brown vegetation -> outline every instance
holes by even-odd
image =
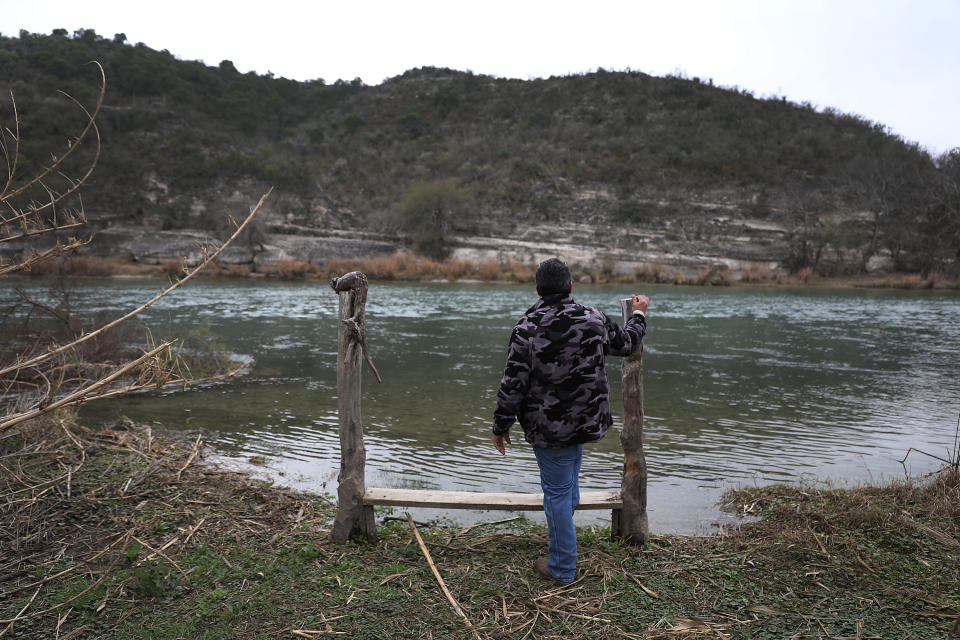
[[[926,275],[917,273],[909,274],[890,274],[879,280],[875,280],[865,281],[864,286],[880,288],[917,289],[931,289],[935,288],[939,285],[946,286],[950,285],[937,271],[933,271]]]
[[[501,263],[495,260],[472,261],[460,259],[436,260],[407,252],[399,252],[391,255],[365,259],[330,259],[323,266],[323,272],[328,277],[357,270],[366,274],[370,279],[381,280],[469,280],[531,282],[533,278],[534,267],[511,261]]]

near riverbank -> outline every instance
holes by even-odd
[[[387,638],[461,638],[473,635],[445,599],[405,519],[382,523],[379,544],[332,545],[327,538],[335,507],[328,498],[276,489],[243,475],[204,467],[201,441],[181,441],[126,421],[95,429],[79,425],[67,414],[0,435],[0,485],[3,497],[0,551],[0,635],[18,638]],[[946,638],[960,628],[960,473],[946,469],[924,482],[845,490],[776,486],[743,490],[729,497],[729,508],[762,518],[710,537],[655,536],[645,550],[609,542],[603,528],[580,529],[580,575],[574,584],[561,587],[538,580],[529,567],[546,549],[544,531],[522,520],[460,528],[438,526],[420,527],[441,576],[481,638]]]

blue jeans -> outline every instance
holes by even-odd
[[[560,448],[549,448],[533,447],[540,470],[541,484],[544,496],[543,502],[549,536],[548,567],[554,578],[563,582],[573,581],[576,575],[577,543],[573,519],[573,511],[578,506],[580,497],[578,478],[582,460],[583,444]]]

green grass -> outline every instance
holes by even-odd
[[[228,638],[296,638],[295,630],[334,632],[348,638],[470,638],[470,633],[442,594],[406,521],[380,526],[380,542],[334,545],[327,540],[334,507],[325,497],[287,493],[238,475],[190,467],[175,481],[192,443],[174,444],[153,433],[153,449],[146,446],[142,432],[130,427],[85,433],[86,461],[72,479],[72,500],[54,499],[32,530],[8,504],[7,522],[21,522],[23,532],[47,530],[49,543],[15,551],[29,572],[2,583],[0,617],[13,618],[38,588],[10,591],[71,567],[114,542],[103,556],[43,585],[24,614],[37,616],[15,623],[12,638],[53,638],[61,615],[60,637],[123,639]],[[524,519],[463,530],[450,524],[420,528],[445,583],[483,638],[947,638],[960,612],[960,542],[960,473],[943,472],[932,482],[850,490],[817,490],[778,486],[746,490],[729,496],[729,507],[762,517],[720,537],[654,536],[645,549],[609,541],[609,531],[595,526],[579,530],[579,581],[563,588],[537,579],[530,565],[547,550],[544,529]],[[161,468],[137,483],[132,500],[119,493],[127,481],[149,468],[157,460]],[[50,450],[68,464],[76,453],[63,444]],[[161,555],[154,552],[176,538]]]

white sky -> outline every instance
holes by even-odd
[[[241,72],[254,71],[301,80],[323,78],[328,82],[359,77],[371,85],[419,66],[437,66],[524,79],[604,69],[633,69],[656,75],[681,71],[690,77],[712,78],[715,84],[750,89],[756,96],[785,95],[788,99],[860,114],[937,154],[960,144],[960,0],[576,0],[440,0],[334,0],[253,2],[208,0],[145,2],[141,0],[0,0],[0,33],[15,37],[21,28],[34,33],[91,28],[106,38],[122,31],[131,43],[142,42],[155,49],[166,49],[183,60],[202,60],[211,66],[230,58]]]

